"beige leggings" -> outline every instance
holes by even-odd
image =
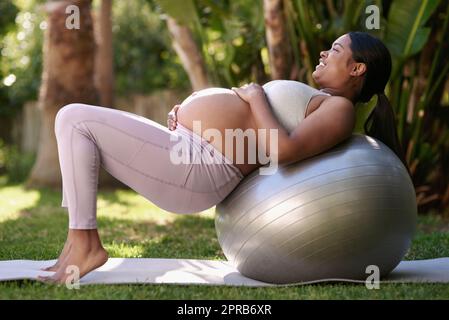
[[[62,108],[56,115],[55,126],[63,189],[62,207],[67,207],[69,214],[69,229],[93,229],[97,228],[96,207],[99,165],[113,176],[162,209],[176,213],[196,213],[212,207],[222,201],[237,185],[244,177],[237,167],[204,139],[179,124],[176,130],[172,131],[149,119],[128,112],[107,108],[82,104],[70,104]],[[188,156],[190,160],[186,163],[174,163],[173,158],[174,149],[178,155]],[[180,142],[184,147],[179,152]]]

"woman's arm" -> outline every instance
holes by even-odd
[[[326,99],[321,103],[320,107],[308,116],[290,133],[288,141],[280,151],[279,163],[292,163],[316,155],[325,151],[345,140],[351,136],[355,125],[355,111],[352,102],[345,98],[334,96]]]
[[[262,87],[260,85],[251,83],[238,88],[233,87],[232,90],[251,106],[250,108],[257,127],[259,129],[266,129],[266,139],[258,140],[261,148],[266,151],[266,156],[271,158],[276,155],[279,156],[278,151],[280,151],[279,146],[288,142],[289,136],[287,130],[281,125],[272,112],[265,94]],[[277,142],[275,150],[270,150],[270,146],[274,145],[270,140],[270,130],[277,130]]]
[[[318,154],[332,147],[350,136],[354,127],[355,121],[355,112],[352,104],[348,99],[341,97],[332,97],[325,99],[317,110],[307,117],[289,134],[281,125],[272,112],[262,87],[254,84],[250,84],[239,88],[232,88],[241,98],[249,103],[254,118],[258,129],[267,129],[267,140],[263,141],[267,156],[272,157],[277,157],[278,164],[286,164],[298,161]],[[270,150],[269,132],[270,128],[278,131],[278,141],[276,150]]]

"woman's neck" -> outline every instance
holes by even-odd
[[[349,100],[355,105],[356,101],[356,90],[350,89],[352,90],[344,90],[326,87],[327,88],[321,88],[320,91],[327,93],[333,96],[339,96],[347,98]]]

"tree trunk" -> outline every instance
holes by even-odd
[[[54,187],[61,185],[61,178],[54,127],[55,117],[59,109],[67,104],[77,102],[93,104],[97,103],[97,95],[94,85],[93,77],[94,69],[94,57],[95,47],[91,14],[91,0],[66,0],[68,1],[48,2],[46,6],[48,26],[45,33],[43,53],[43,67],[42,82],[39,94],[38,106],[41,112],[41,127],[39,139],[39,147],[36,161],[26,184],[29,187],[47,186]],[[80,16],[80,29],[70,29],[66,28],[66,19],[71,15],[65,12],[67,6],[75,5],[79,8]]]
[[[180,25],[174,18],[168,17],[167,24],[168,28],[173,40],[173,46],[182,63],[184,68],[187,73],[194,91],[210,87],[210,82],[208,78],[206,66],[200,50],[197,46],[191,31],[187,26]]]
[[[96,68],[94,81],[99,94],[101,106],[112,107],[114,104],[114,81],[113,58],[112,31],[111,11],[112,9],[112,0],[102,0],[99,15],[95,25],[97,27],[96,37],[97,49],[95,60],[95,68]]]
[[[264,0],[264,13],[266,32],[266,36],[269,55],[271,74],[272,79],[287,79],[290,77],[292,66],[292,52],[286,24],[283,4],[283,0]]]

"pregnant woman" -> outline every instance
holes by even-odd
[[[109,173],[161,208],[174,213],[194,213],[210,208],[222,201],[246,175],[265,164],[258,161],[248,161],[250,154],[256,152],[247,139],[243,149],[245,161],[238,161],[239,151],[226,145],[226,130],[276,130],[277,144],[270,143],[268,138],[256,136],[256,145],[271,161],[275,157],[280,165],[296,162],[320,153],[343,141],[351,135],[354,127],[356,102],[368,102],[373,95],[378,95],[378,101],[365,126],[368,134],[381,140],[403,158],[396,132],[393,112],[383,92],[391,72],[391,58],[387,49],[380,40],[365,33],[351,32],[338,38],[329,50],[321,52],[313,77],[321,89],[317,90],[300,82],[286,81],[272,81],[262,87],[254,83],[233,89],[211,88],[194,93],[171,111],[167,128],[145,118],[128,112],[81,104],[71,104],[62,108],[56,116],[55,131],[63,183],[62,207],[68,207],[69,219],[68,237],[56,264],[43,270],[56,272],[51,276],[39,278],[44,281],[63,283],[69,275],[66,271],[68,266],[78,266],[81,277],[104,264],[108,258],[97,231],[96,202],[99,165],[103,166]],[[288,95],[294,91],[296,95],[295,104],[270,104],[270,95]],[[174,154],[188,156],[191,162],[173,163]],[[221,134],[222,141],[205,134],[210,128]],[[200,121],[201,132],[194,130],[195,121]],[[185,146],[179,154],[179,142]]]

